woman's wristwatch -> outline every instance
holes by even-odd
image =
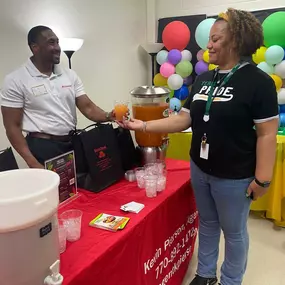
[[[268,188],[270,186],[271,182],[272,181],[265,181],[263,182],[259,181],[255,176],[255,179],[254,180],[257,185],[263,188]]]

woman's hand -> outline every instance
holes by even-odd
[[[257,185],[255,181],[253,180],[249,186],[247,192],[248,197],[252,196],[254,201],[266,194],[267,190],[269,189],[267,188],[262,187],[258,185]]]
[[[140,120],[130,118],[132,119],[128,120],[124,119],[123,121],[116,121],[118,125],[124,128],[131,130],[138,131],[142,131],[144,127],[144,122]]]

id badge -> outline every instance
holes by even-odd
[[[47,90],[44,84],[43,84],[41,85],[40,85],[32,87],[32,91],[35,97],[36,96],[41,96],[47,94],[48,94]]]
[[[200,152],[200,158],[207,160],[208,160],[209,152],[209,144],[207,143],[201,143]]]

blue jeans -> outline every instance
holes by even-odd
[[[246,191],[253,178],[241,179],[242,180],[224,179],[211,176],[201,171],[193,161],[191,161],[191,180],[195,195],[199,216],[199,236],[198,265],[197,274],[202,277],[211,278],[216,277],[218,255],[221,230],[223,230],[225,241],[225,258],[221,270],[221,285],[241,285],[244,273],[246,269],[249,244],[249,239],[247,229],[247,220],[249,213],[251,199],[246,197]]]

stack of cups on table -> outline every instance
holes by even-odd
[[[141,168],[137,168],[135,171],[137,183],[138,187],[146,190],[146,196],[151,198],[152,197],[156,197],[158,192],[163,192],[161,191],[165,190],[166,184],[166,178],[167,174],[166,167],[164,161],[158,160],[157,162],[153,163],[146,164],[145,166]]]
[[[58,227],[59,243],[60,253],[63,253],[66,249],[66,241],[74,242],[75,241],[79,240],[81,236],[81,229],[82,211],[73,209],[64,212],[61,214],[58,220]]]

